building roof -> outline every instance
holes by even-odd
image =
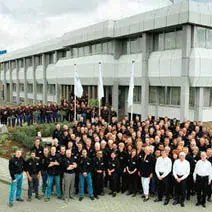
[[[184,1],[162,8],[154,10],[139,14],[129,17],[114,21],[106,21],[86,27],[80,29],[65,33],[62,37],[55,38],[55,39],[40,43],[12,52],[0,57],[0,62],[5,61],[12,60],[20,58],[61,49],[67,46],[70,46],[97,40],[111,38],[109,39],[125,36],[132,34],[141,33],[147,31],[189,23],[194,24],[210,27],[212,28],[212,3],[205,3],[195,2],[191,0],[184,0]]]

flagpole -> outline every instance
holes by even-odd
[[[101,115],[101,98],[103,98],[99,96],[100,95],[100,91],[99,88],[100,90],[99,81],[98,84],[98,97],[99,109],[99,118]],[[101,71],[101,62],[99,62],[99,75],[100,75]],[[102,77],[103,76],[101,76],[101,77]],[[100,81],[100,78],[99,79]],[[101,78],[101,80],[102,80],[102,79]],[[100,77],[100,76],[99,76],[99,77]]]
[[[134,95],[134,86],[133,84],[133,88],[132,91],[133,89],[132,94],[132,100],[131,113],[131,121],[133,121],[133,105],[134,101],[133,103],[134,98],[133,100],[134,96],[133,93]],[[133,73],[133,78],[134,76],[134,65],[135,61],[133,60],[132,59]],[[134,84],[134,79],[133,82]]]
[[[76,90],[74,92],[74,103],[75,101],[74,106],[74,121],[78,120],[77,119],[76,106]],[[74,75],[76,72],[76,64],[74,64]],[[76,89],[76,87],[75,82],[74,85],[74,89]],[[75,81],[75,80],[74,79],[74,81]]]

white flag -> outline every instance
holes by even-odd
[[[83,93],[83,89],[81,83],[76,69],[76,65],[75,64],[74,77],[74,92],[75,96],[79,97],[80,98],[81,98]]]
[[[134,83],[134,67],[135,63],[136,62],[132,61],[132,65],[131,69],[130,80],[129,88],[128,97],[128,108],[132,107],[133,103],[133,97]]]
[[[104,92],[103,83],[102,76],[101,63],[99,63],[99,70],[98,85],[98,99],[100,103],[101,100],[104,96]]]

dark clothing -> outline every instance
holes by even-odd
[[[65,171],[63,172],[71,174],[75,173],[75,169],[69,170],[66,169],[69,167],[69,166],[74,164],[75,162],[76,164],[76,161],[74,157],[73,155],[71,158],[67,158],[67,156],[64,160],[64,165],[65,163],[64,167],[65,165]]]
[[[55,129],[53,132],[52,138],[54,139],[57,138],[60,143],[63,133],[63,132],[64,131],[60,130]]]
[[[29,174],[30,176],[35,175],[37,175],[41,169],[41,165],[39,160],[36,158],[32,159],[34,158],[29,158],[26,162],[26,170]]]
[[[48,165],[48,157],[46,157],[43,155],[40,159],[41,170],[43,171],[47,171],[48,167],[49,163]]]
[[[56,176],[60,175],[61,171],[60,169],[60,165],[53,165],[55,166],[49,167],[48,167],[47,171],[48,175],[52,176]],[[52,155],[49,156],[48,159],[47,163],[48,165],[49,166],[50,162],[56,162],[56,161],[60,164],[61,162],[61,158],[59,154],[55,154],[54,156]]]
[[[84,172],[88,173],[92,171],[92,162],[90,158],[86,157],[87,158],[81,157],[78,164],[79,173],[84,173]]]
[[[153,155],[150,154],[150,155],[142,157],[141,158],[139,162],[139,170],[141,173],[142,177],[149,177],[150,174],[153,173],[154,169],[154,159]]]
[[[15,181],[15,175],[17,174],[21,174],[24,170],[25,166],[25,162],[23,158],[22,157],[18,158],[16,157],[14,157],[10,159],[9,162],[9,169],[10,175],[13,181],[14,179]]]
[[[200,177],[202,176],[197,175],[196,182],[197,198],[197,202],[201,204],[205,204],[206,203],[206,199],[208,188],[208,176]]]
[[[40,146],[37,148],[36,146],[32,146],[34,147],[31,149],[31,151],[35,151],[36,158],[37,157],[41,158],[43,154],[43,148],[44,147]]]

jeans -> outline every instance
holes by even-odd
[[[24,118],[22,114],[18,115],[17,116],[17,124],[18,126],[22,126],[22,123]]]
[[[88,176],[84,177],[82,173],[80,173],[79,176],[79,185],[80,197],[84,197],[84,186],[85,180],[86,178],[86,180],[88,187],[88,191],[89,197],[93,197],[93,191],[92,180],[91,173],[87,173],[87,175]]]
[[[15,176],[16,182],[11,181],[10,190],[9,198],[9,202],[12,203],[14,202],[15,192],[16,194],[16,199],[22,198],[21,197],[22,191],[23,175],[21,174],[16,174]]]
[[[42,171],[42,175],[41,173],[42,177],[42,192],[45,194],[47,186],[47,180],[48,176],[47,171]]]
[[[52,190],[53,180],[55,181],[56,187],[56,193],[57,197],[61,197],[60,181],[60,177],[59,175],[57,176],[48,176],[47,184],[46,197],[46,198],[50,199]]]
[[[32,196],[33,190],[35,194],[38,195],[38,191],[39,181],[37,177],[37,175],[32,175],[31,178],[32,176],[32,181],[29,181],[28,179],[28,196],[29,198],[32,197]]]

